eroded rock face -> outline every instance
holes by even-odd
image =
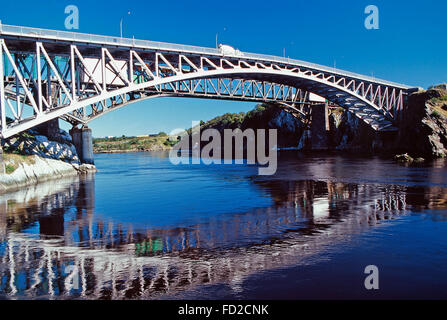
[[[436,158],[447,156],[447,113],[443,108],[447,94],[446,90],[436,88],[414,93],[409,96],[407,109],[404,112],[397,141],[397,145],[405,151],[417,156],[428,156]]]
[[[336,150],[369,153],[371,153],[384,146],[380,138],[373,129],[352,113],[344,111],[344,112],[331,113],[329,120],[330,122],[330,134],[331,148]]]
[[[279,148],[297,148],[299,140],[303,133],[305,126],[301,119],[298,118],[278,107],[265,104],[266,105],[260,105],[254,110],[246,114],[226,114],[220,117],[217,117],[201,125],[201,130],[212,129],[218,130],[223,138],[225,128],[233,130],[238,129],[243,131],[249,129],[277,129],[277,143]],[[202,142],[204,147],[208,142]]]
[[[447,156],[447,95],[446,84],[427,90],[421,90],[410,95],[404,111],[401,118],[397,123],[399,130],[388,132],[377,132],[367,124],[352,113],[345,111],[341,108],[332,110],[329,116],[329,128],[327,149],[347,152],[369,154],[382,154],[390,156],[407,153],[412,157],[435,158]],[[300,119],[277,107],[265,104],[258,107],[245,115],[228,114],[208,121],[201,129],[213,128],[218,130],[222,135],[225,129],[278,129],[278,147],[283,149],[288,148],[296,148],[300,150],[312,150],[312,144],[318,144],[309,127]]]
[[[248,113],[241,124],[240,129],[245,130],[250,128],[255,129],[277,129],[278,147],[283,148],[296,148],[298,144],[298,141],[304,130],[305,126],[301,120],[280,108],[273,106],[265,105],[265,110],[252,114]]]
[[[310,130],[304,130],[299,140],[297,148],[299,150],[310,150],[311,148],[311,134]]]
[[[0,193],[16,190],[23,187],[50,180],[55,179],[59,179],[75,175],[91,173],[97,171],[94,165],[71,163],[49,158],[44,158],[34,155],[26,162],[21,162],[17,164],[17,168],[10,174],[0,174]]]
[[[53,159],[75,164],[80,164],[80,162],[75,147],[71,142],[71,138],[69,134],[61,129],[56,141],[49,140],[46,136],[38,135],[33,135],[37,132],[30,130],[29,131],[22,133],[5,140],[4,149],[7,152],[17,153],[25,155],[36,155],[42,158]]]
[[[291,114],[283,110],[276,109],[274,115],[268,123],[268,129],[277,129],[278,137],[278,144],[280,148],[296,148],[297,146],[298,137],[303,134],[304,128],[305,127],[302,121]]]
[[[55,179],[60,179],[72,175],[85,174],[97,171],[94,165],[81,164],[74,146],[68,133],[62,130],[50,140],[45,136],[39,135],[37,131],[32,130],[28,130],[5,140],[3,148],[5,152],[10,154],[3,164],[9,167],[9,172],[0,175],[0,193],[7,192],[48,180]]]
[[[420,91],[409,95],[407,106],[398,125],[399,132],[377,132],[350,112],[333,113],[329,116],[331,149],[354,152],[381,154],[400,154],[407,153],[414,157],[438,158],[447,156],[447,91],[438,86],[432,89]]]

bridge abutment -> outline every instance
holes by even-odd
[[[81,128],[73,127],[70,131],[70,133],[81,163],[94,164],[93,149],[93,145],[92,130],[86,126],[84,126]]]
[[[311,122],[310,131],[311,139],[310,137],[311,146],[311,150],[327,150],[329,146],[328,142],[329,124],[329,115],[327,102],[323,104],[312,105],[311,110]]]

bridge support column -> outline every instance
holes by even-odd
[[[328,150],[328,142],[329,122],[329,118],[328,107],[327,103],[323,104],[312,105],[311,110],[311,150]]]
[[[90,164],[94,164],[92,134],[92,130],[86,126],[84,126],[80,129],[74,126],[70,131],[70,134],[81,162],[82,163]]]

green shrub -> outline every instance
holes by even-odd
[[[178,141],[175,141],[167,140],[162,143],[166,146],[171,146],[171,147],[175,145],[177,142]]]
[[[5,167],[5,170],[6,174],[10,174],[14,172],[16,168],[12,165],[11,164],[7,164]]]
[[[433,111],[431,114],[432,117],[439,119],[442,117],[440,113],[437,111]]]

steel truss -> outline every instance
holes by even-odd
[[[209,53],[205,48],[192,49],[174,45],[168,50],[145,45],[111,44],[109,40],[99,42],[95,40],[67,40],[71,34],[55,37],[41,33],[5,32],[4,28],[0,35],[0,76],[1,137],[6,138],[55,118],[61,118],[73,124],[85,124],[111,111],[137,101],[162,96],[188,97],[266,102],[274,102],[287,107],[297,114],[306,114],[309,109],[309,92],[315,93],[352,112],[376,130],[392,130],[404,107],[405,99],[409,87],[367,77],[343,73],[336,69],[311,67],[292,61],[288,63],[277,59],[255,58],[248,54],[225,56],[216,52]]]

